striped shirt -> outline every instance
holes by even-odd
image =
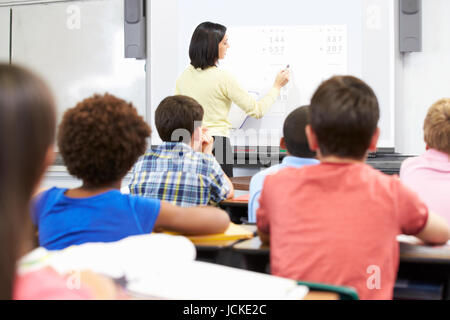
[[[217,203],[223,201],[227,196],[231,188],[225,178],[224,173],[214,156],[194,151],[191,147],[184,143],[164,142],[161,145],[147,151],[147,153],[140,157],[134,166],[133,171],[132,178],[129,185],[130,193],[141,196],[163,200],[182,207],[188,207],[200,205],[206,205],[211,201]]]

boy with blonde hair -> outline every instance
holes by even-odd
[[[438,101],[430,107],[424,122],[424,139],[426,143],[426,152],[418,157],[410,158],[404,161],[401,167],[400,176],[402,182],[416,192],[432,211],[442,216],[450,223],[450,201],[449,197],[450,183],[450,99],[446,98]]]

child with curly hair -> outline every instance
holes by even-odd
[[[51,188],[38,196],[34,204],[33,221],[38,228],[40,245],[50,250],[58,250],[73,245],[89,242],[113,242],[132,235],[150,233],[156,229],[170,230],[187,234],[210,234],[223,232],[229,226],[229,217],[224,211],[211,207],[181,208],[160,200],[124,194],[120,192],[121,181],[146,148],[146,141],[152,130],[131,104],[109,94],[93,96],[82,101],[64,114],[57,137],[59,149],[69,173],[83,181],[82,187],[72,189]]]

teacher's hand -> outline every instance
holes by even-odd
[[[289,81],[290,77],[290,73],[289,69],[284,69],[278,73],[275,80],[274,85],[277,89],[280,89],[286,85]]]

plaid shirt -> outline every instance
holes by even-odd
[[[225,199],[230,190],[230,186],[225,179],[223,171],[214,156],[194,151],[191,147],[184,143],[163,142],[163,144],[153,149],[148,150],[147,153],[140,157],[134,166],[132,178],[129,187],[131,194],[163,200],[182,207],[188,207],[200,205],[207,205],[211,200],[216,203]]]

